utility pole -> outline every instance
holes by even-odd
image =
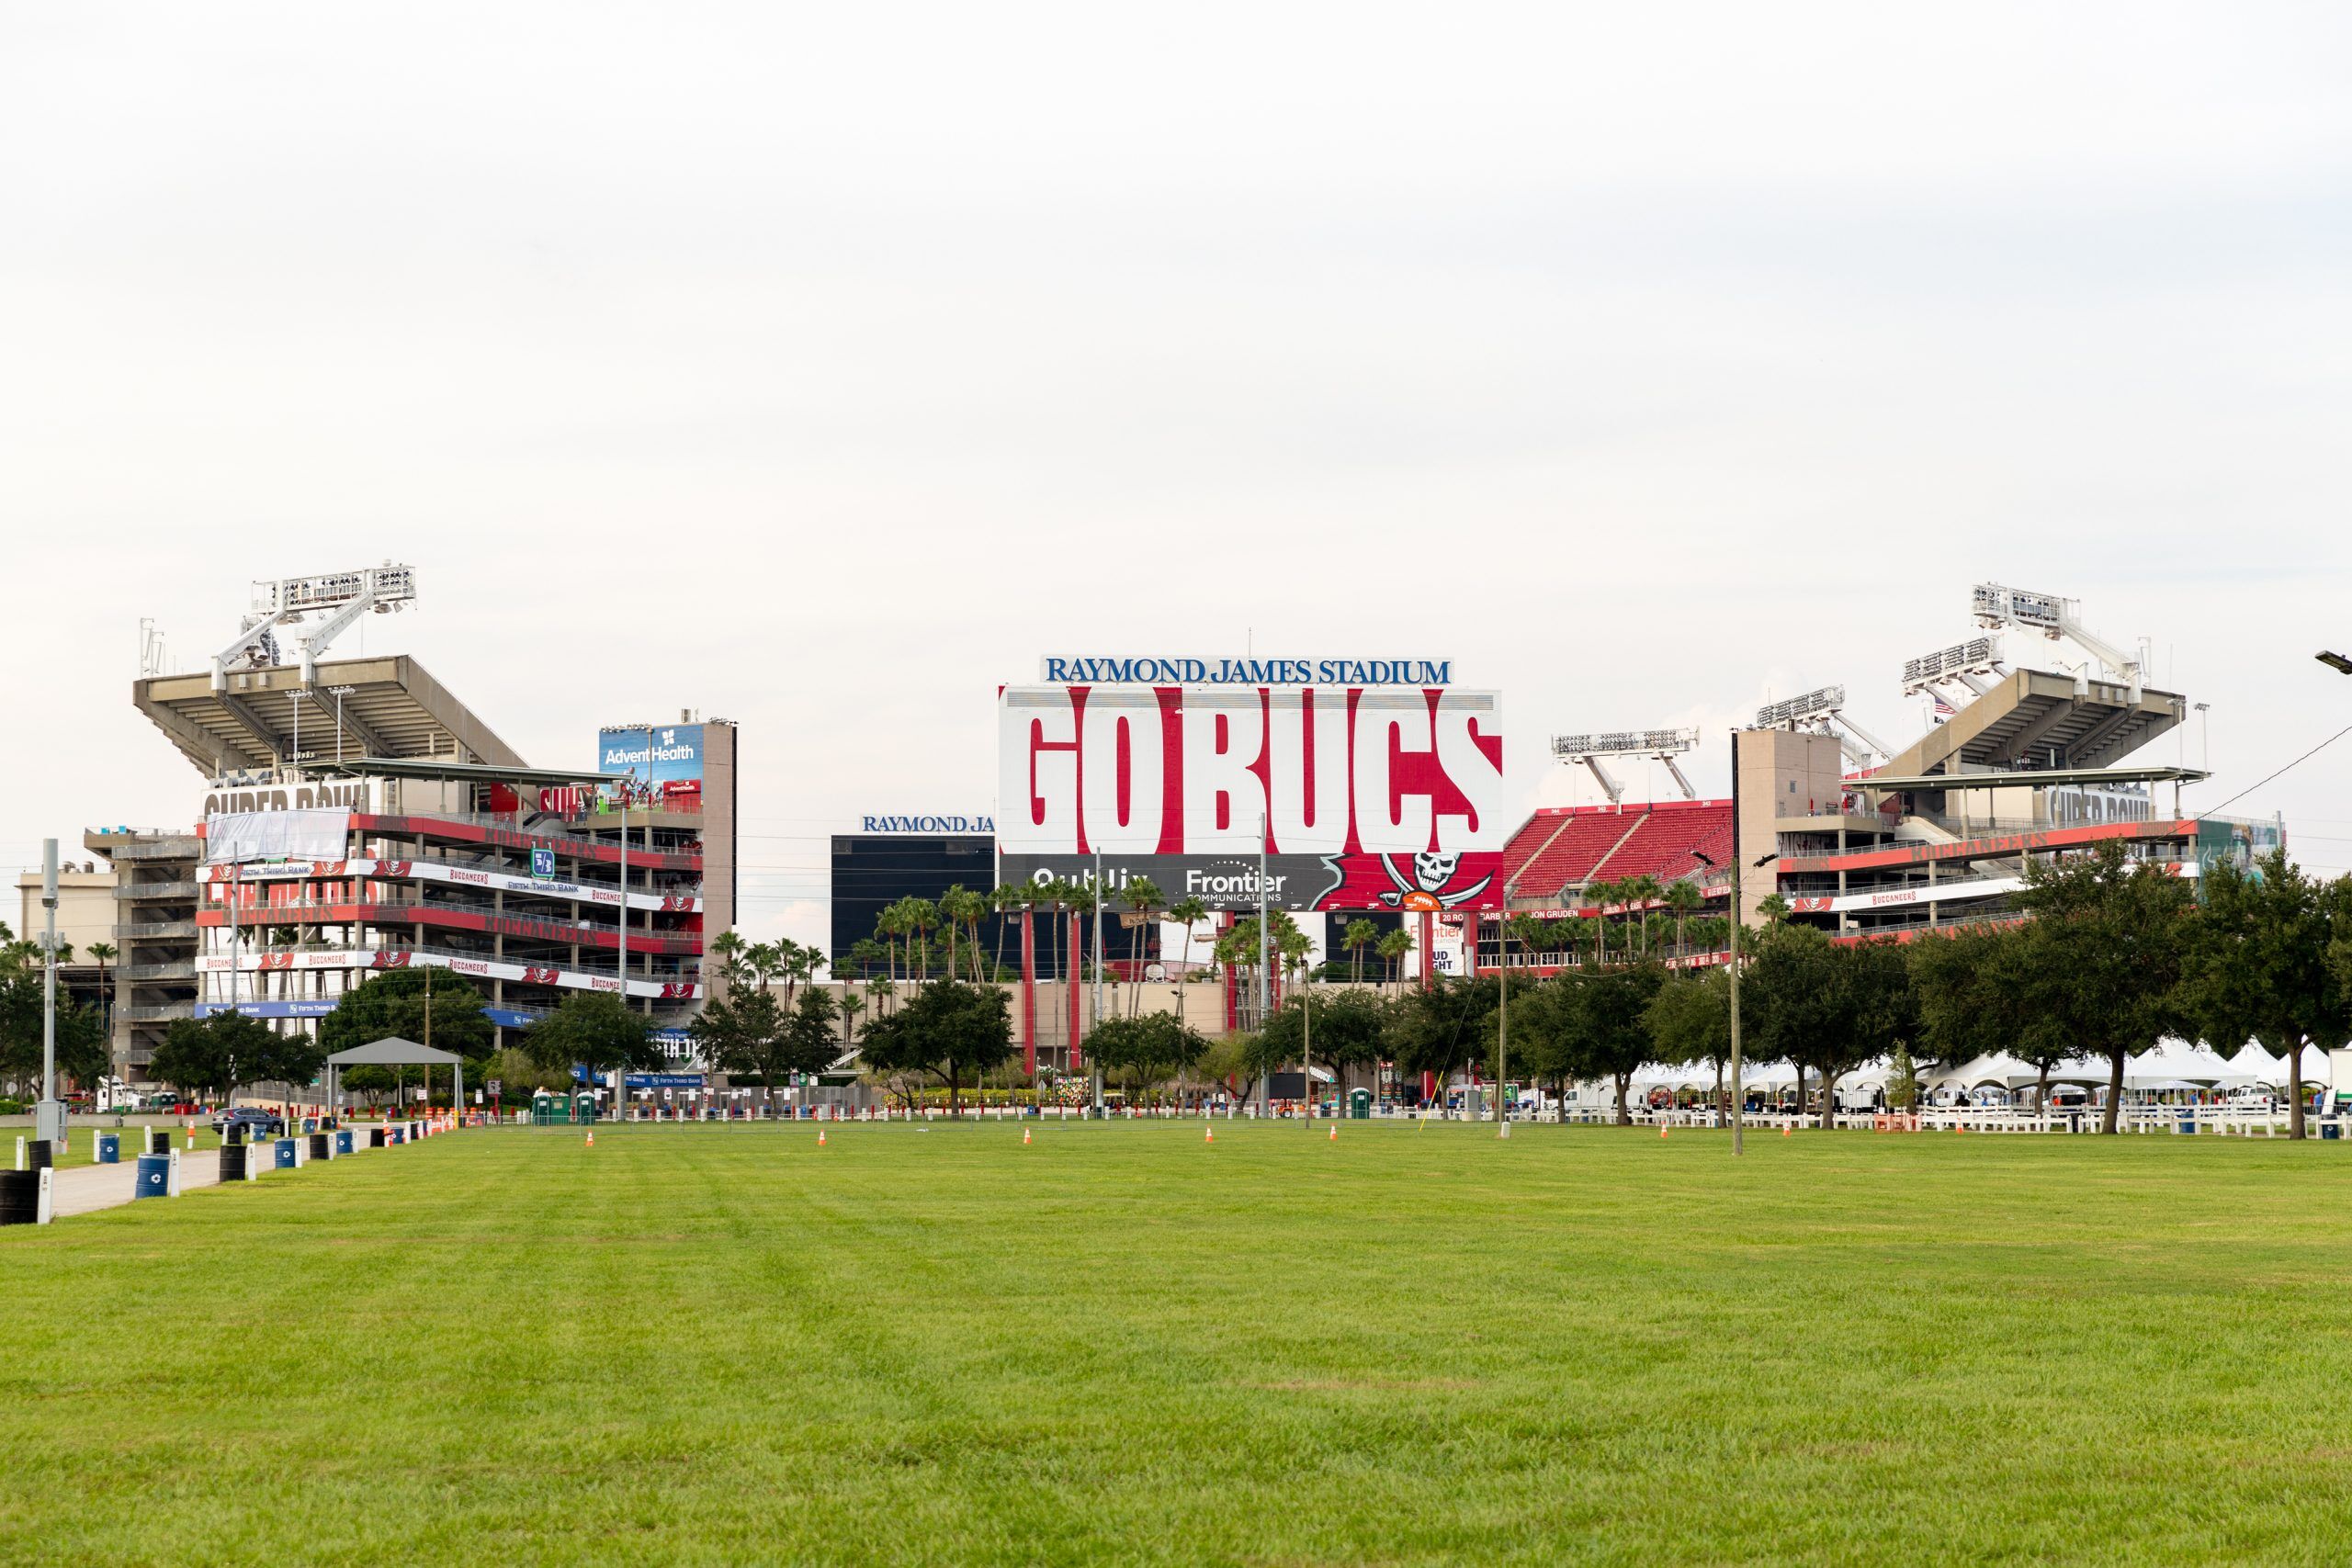
[[[1510,1126],[1504,1101],[1504,1085],[1507,1078],[1509,970],[1508,966],[1510,908],[1517,879],[1516,874],[1506,882],[1501,910],[1498,915],[1499,995],[1498,999],[1498,1027],[1495,1089],[1498,1138],[1507,1139],[1510,1136]]]
[[[1257,970],[1257,1025],[1261,1037],[1268,1024],[1270,1009],[1268,974],[1269,953],[1269,869],[1267,847],[1267,815],[1261,811],[1260,829],[1260,863],[1258,880],[1259,949]],[[1261,1107],[1271,1118],[1271,1088],[1270,1068],[1261,1066]]]
[[[619,863],[620,897],[618,913],[616,969],[621,1004],[625,1011],[628,1010],[627,955],[629,923],[628,888],[629,796],[635,771],[630,767],[622,777]],[[612,1073],[613,1113],[616,1121],[620,1117],[624,1101],[626,1064],[616,1066]]]
[[[43,1043],[41,1092],[37,1111],[35,1135],[38,1140],[62,1143],[65,1135],[64,1109],[56,1095],[55,1054],[55,976],[57,946],[56,927],[59,879],[58,841],[52,838],[44,840],[42,902],[45,913],[43,993]]]
[[[1102,912],[1107,895],[1101,851],[1098,844],[1093,852],[1093,970],[1091,1030],[1098,1031],[1102,1019],[1102,974],[1103,955]],[[1090,1050],[1088,1056],[1090,1074],[1090,1094],[1093,1116],[1100,1120],[1103,1113],[1103,1081],[1100,1064]]]

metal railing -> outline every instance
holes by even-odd
[[[113,928],[114,937],[121,941],[162,940],[178,938],[194,939],[198,930],[194,920],[189,919],[134,924],[119,923]]]
[[[119,900],[170,899],[192,902],[197,897],[198,885],[193,881],[118,884],[114,890],[114,897]]]

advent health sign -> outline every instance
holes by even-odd
[[[1495,694],[1430,685],[1285,683],[1359,662],[1293,660],[1258,684],[1165,685],[1061,683],[1006,688],[1000,696],[1000,869],[1001,881],[1092,880],[1097,850],[1113,906],[1128,879],[1148,876],[1170,903],[1195,897],[1214,909],[1255,908],[1261,846],[1267,854],[1267,904],[1290,910],[1476,911],[1502,908],[1502,852],[1512,827]],[[1443,674],[1442,662],[1382,660],[1381,674],[1400,666]],[[1069,660],[1101,674],[1114,661]],[[1159,669],[1182,660],[1129,660]]]

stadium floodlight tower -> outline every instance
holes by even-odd
[[[2136,657],[2092,633],[2080,622],[2078,602],[2053,595],[2016,589],[1994,582],[1979,582],[1972,589],[1972,610],[1979,625],[1991,630],[2011,626],[2054,641],[2069,641],[2098,663],[2109,676],[2128,685],[2132,703],[2136,705],[2142,697],[2146,660],[2144,643]],[[2077,695],[2087,695],[2088,665],[2069,668],[2075,676]]]
[[[1757,711],[1754,728],[1760,729],[1786,728],[1829,735],[1838,739],[1841,751],[1860,769],[1873,765],[1873,753],[1878,760],[1892,759],[1895,750],[1846,714],[1847,691],[1843,684],[1821,688],[1786,701],[1764,705]]]
[[[254,582],[251,609],[243,619],[239,637],[213,658],[211,682],[214,692],[225,692],[231,668],[260,669],[282,663],[275,633],[313,614],[325,616],[297,638],[302,686],[313,686],[317,654],[366,613],[390,614],[415,601],[413,568],[387,561],[378,567]]]
[[[1585,765],[1603,789],[1612,806],[1622,803],[1623,786],[1602,764],[1602,759],[1633,757],[1659,761],[1668,770],[1686,800],[1696,798],[1696,792],[1674,759],[1698,746],[1701,732],[1694,728],[1612,732],[1595,732],[1555,737],[1553,743],[1555,758],[1568,766]]]
[[[2006,676],[1999,637],[1981,637],[1906,661],[1903,667],[1902,694],[1909,697],[1950,682],[1963,686],[1973,696],[1981,696],[1991,690],[1996,679]]]

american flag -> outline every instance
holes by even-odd
[[[1931,691],[1932,711],[1934,722],[1940,724],[1956,716],[1957,710],[1939,692]]]

